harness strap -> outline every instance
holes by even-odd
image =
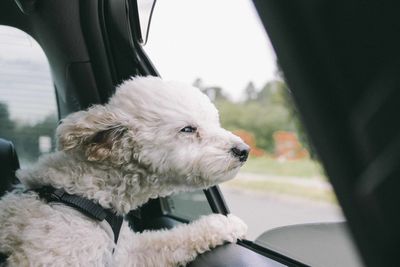
[[[43,188],[31,189],[39,194],[40,198],[44,199],[48,202],[58,202],[62,203],[79,211],[85,215],[95,220],[100,221],[106,220],[111,227],[114,234],[114,241],[116,245],[119,235],[123,220],[123,217],[117,215],[109,209],[105,209],[98,204],[92,201],[82,197],[75,195],[70,194],[66,192],[62,189],[57,189],[51,186],[44,186]]]
[[[6,260],[7,262],[8,255],[4,254],[0,252],[0,267],[1,267],[5,266]]]

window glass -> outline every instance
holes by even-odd
[[[212,213],[212,210],[204,193],[201,189],[190,193],[185,192],[161,199],[161,206],[164,214],[168,215],[185,220],[186,221],[191,221],[199,218],[200,216],[205,215]]]
[[[19,158],[21,166],[25,166],[36,160],[42,154],[55,150],[54,130],[57,125],[57,110],[54,87],[51,78],[49,66],[46,57],[41,48],[34,39],[25,33],[17,29],[5,26],[0,26],[0,137],[12,141],[16,148]]]
[[[276,57],[254,8],[250,0],[223,0],[219,1],[205,0],[199,1],[171,0],[158,2],[153,15],[150,37],[145,50],[164,79],[183,81],[194,85],[207,94],[219,109],[222,126],[241,137],[251,148],[251,155],[235,179],[221,184],[220,187],[231,212],[242,218],[249,226],[248,239],[255,240],[266,231],[283,226],[306,223],[337,222],[345,220],[330,184],[326,177],[308,140],[291,97],[291,93],[278,66]],[[193,217],[193,211],[204,211],[199,202],[189,202],[192,207],[175,205],[175,215]]]

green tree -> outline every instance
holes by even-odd
[[[255,98],[247,98],[246,102],[235,103],[228,100],[222,101],[217,101],[216,104],[219,110],[221,122],[222,126],[230,130],[235,130],[242,129],[250,132],[254,134],[257,146],[269,152],[273,152],[274,148],[273,132],[280,130],[288,130],[293,131],[295,128],[292,122],[290,114],[285,104],[283,93],[284,88],[281,84],[269,83],[259,92]]]
[[[215,87],[207,87],[200,90],[207,95],[209,97],[212,102],[224,101],[228,100],[227,96],[226,96],[221,87],[213,86]]]
[[[228,100],[222,101],[217,101],[216,104],[220,112],[221,124],[226,128],[230,130],[242,129],[253,133],[255,137],[257,146],[267,151],[274,152],[274,143],[273,136],[274,132],[281,130],[292,131],[298,133],[299,126],[298,113],[294,113],[295,110],[291,98],[289,89],[283,81],[279,80],[274,80],[265,84],[263,88],[254,95],[252,85],[249,85],[244,89],[245,101],[240,103],[233,103]]]
[[[296,132],[300,140],[307,149],[309,146],[300,119],[289,89],[283,80],[274,80],[267,83],[258,91],[251,82],[245,87],[243,93],[245,100],[242,102],[232,102],[225,94],[222,88],[218,87],[204,87],[201,79],[197,79],[194,83],[214,101],[219,111],[221,123],[224,128],[232,131],[242,129],[250,132],[254,135],[257,146],[272,153],[274,150],[274,143],[273,136],[274,132],[281,130]]]
[[[251,101],[256,99],[258,95],[257,90],[253,82],[249,82],[245,88],[244,91],[244,95],[245,101]]]

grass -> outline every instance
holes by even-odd
[[[235,179],[225,183],[223,185],[234,188],[267,193],[271,193],[288,195],[297,197],[301,197],[313,200],[337,204],[336,197],[332,190],[326,189],[318,189],[298,186],[293,184],[283,182],[267,181],[243,181]]]
[[[241,172],[248,173],[254,173],[260,175],[277,178],[281,177],[283,179],[263,179],[259,180],[249,179],[234,179],[226,183],[226,186],[232,187],[234,188],[267,193],[274,193],[306,198],[314,200],[332,203],[337,203],[337,202],[334,192],[329,188],[324,188],[305,186],[301,186],[289,181],[292,179],[284,179],[290,177],[309,179],[317,179],[326,180],[322,167],[318,162],[308,159],[285,161],[280,161],[267,157],[260,157],[256,158],[252,157],[248,161],[242,168]]]
[[[281,162],[275,159],[267,157],[251,157],[242,168],[242,171],[247,172],[261,174],[280,176],[290,176],[308,178],[323,177],[324,175],[322,168],[318,162],[308,159],[297,160],[293,160]]]

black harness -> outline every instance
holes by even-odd
[[[46,202],[57,202],[62,203],[79,211],[85,215],[95,220],[101,221],[105,220],[111,227],[114,234],[114,241],[116,245],[119,235],[123,220],[123,217],[117,215],[109,209],[105,209],[98,204],[92,201],[82,197],[76,195],[72,195],[66,192],[62,189],[57,189],[50,186],[46,186],[39,188],[30,190],[37,192],[42,199],[46,200]]]

